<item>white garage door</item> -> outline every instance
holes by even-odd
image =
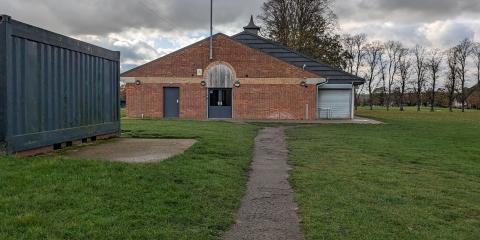
[[[318,118],[323,119],[350,119],[352,111],[352,89],[319,89],[318,93],[318,97],[317,110]]]

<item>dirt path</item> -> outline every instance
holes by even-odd
[[[242,203],[236,219],[236,224],[225,234],[224,239],[229,240],[247,239],[251,240],[256,239],[268,239],[277,240],[286,239],[291,240],[304,239],[299,227],[299,219],[296,213],[297,206],[293,200],[293,191],[288,181],[288,172],[290,168],[287,162],[288,158],[288,152],[285,140],[284,128],[266,128],[261,130],[255,141],[255,148],[252,169],[248,183],[246,196],[242,199]]]

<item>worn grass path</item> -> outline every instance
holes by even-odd
[[[296,211],[297,207],[293,200],[293,191],[288,181],[288,172],[290,168],[288,164],[288,152],[285,140],[284,128],[266,128],[261,130],[255,140],[255,147],[251,173],[247,186],[247,192],[243,200],[237,216],[236,223],[226,234],[224,239],[228,240],[251,239],[266,239],[279,240],[286,239],[291,240],[304,239],[299,227],[299,221]]]

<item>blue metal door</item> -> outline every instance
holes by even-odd
[[[209,118],[220,119],[225,119],[232,118],[232,89],[225,88],[223,89],[209,89],[209,99],[208,114]]]
[[[173,87],[166,87],[168,88],[164,88],[164,117],[167,118],[178,118],[179,116],[179,100],[180,102],[179,95],[179,88]]]

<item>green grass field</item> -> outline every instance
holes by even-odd
[[[295,198],[299,205],[303,229],[307,239],[477,239],[480,235],[480,111],[471,111],[464,113],[450,113],[444,109],[431,113],[425,110],[419,113],[409,107],[406,112],[377,110],[377,111],[359,110],[358,115],[369,117],[384,121],[385,125],[370,126],[362,125],[333,125],[311,126],[288,130],[291,164],[295,167],[290,178],[296,192]]]
[[[288,130],[288,142],[290,150],[290,161],[294,168],[290,179],[294,188],[304,231],[307,239],[478,239],[480,232],[480,111],[450,113],[443,108],[433,113],[407,108],[407,112],[377,110],[373,111],[361,109],[359,115],[384,121],[386,125],[306,125]],[[123,134],[128,137],[169,138],[193,138],[199,141],[184,154],[160,163],[132,164],[69,160],[60,153],[49,156],[29,158],[7,157],[0,159],[0,239],[218,239],[231,224],[245,189],[248,168],[251,161],[254,137],[258,128],[269,124],[253,126],[218,122],[132,120],[123,119]]]
[[[216,122],[123,120],[123,127],[125,136],[142,137],[175,138],[195,138],[199,142],[184,154],[160,163],[146,164],[130,164],[89,161],[68,160],[59,155],[47,157],[23,158],[0,158],[0,240],[11,239],[217,239],[232,224],[234,215],[245,189],[248,168],[251,161],[253,141],[257,128],[253,126]]]

